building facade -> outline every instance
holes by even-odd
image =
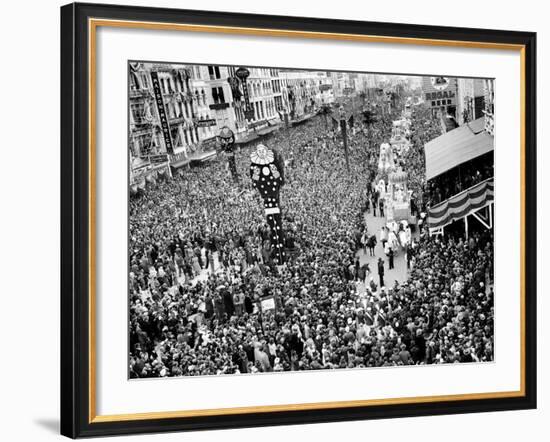
[[[459,125],[481,118],[484,114],[485,108],[485,91],[484,80],[480,79],[460,78],[457,81],[457,106],[456,119]]]
[[[298,119],[312,113],[323,105],[332,103],[335,99],[334,88],[331,73],[314,71],[281,70],[279,75],[283,80],[283,99],[287,104],[287,109],[292,119]]]
[[[280,121],[276,106],[274,87],[277,87],[278,70],[269,68],[251,68],[248,80],[248,85],[250,102],[254,111],[254,115],[249,125],[256,128],[273,124],[276,119]],[[277,96],[282,95],[278,91]]]
[[[485,129],[490,135],[494,135],[495,116],[494,95],[495,82],[494,79],[483,79],[484,94],[485,116]]]
[[[242,143],[276,129],[286,119],[301,119],[310,115],[323,105],[334,102],[335,96],[331,74],[324,72],[285,70],[266,68],[248,68],[249,75],[246,81],[247,95],[244,91],[244,83],[235,76],[239,67],[212,65],[194,65],[139,63],[131,63],[129,73],[129,145],[132,174],[138,176],[144,171],[157,168],[176,167],[186,164],[202,152],[215,150],[217,137],[222,127],[228,127],[234,132],[236,141]],[[247,96],[251,111],[247,117]]]
[[[148,156],[161,154],[176,155],[182,153],[186,154],[199,146],[201,139],[195,123],[200,113],[204,111],[207,98],[205,88],[197,88],[193,83],[192,74],[189,69],[183,66],[145,64],[141,63],[130,68],[129,112],[130,136],[130,152],[134,157],[143,159]]]

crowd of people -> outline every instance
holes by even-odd
[[[487,361],[493,358],[492,236],[488,233],[472,236],[468,241],[431,238],[423,231],[414,249],[415,264],[405,282],[388,287],[367,278],[356,256],[366,229],[363,214],[375,180],[378,148],[391,134],[392,114],[365,127],[358,123],[350,134],[348,172],[340,134],[320,115],[298,126],[274,133],[263,143],[283,154],[286,185],[281,189],[280,201],[289,260],[282,266],[276,266],[271,258],[271,249],[263,206],[248,177],[250,146],[235,154],[240,183],[233,182],[223,156],[201,167],[186,169],[172,179],[158,182],[130,200],[130,374],[131,378],[223,374],[461,362]],[[413,148],[401,161],[413,180],[424,172],[419,144],[430,134],[419,115],[420,127],[413,119]],[[425,182],[414,183],[418,205],[422,205]]]
[[[493,151],[462,164],[430,180],[428,190],[428,197],[430,205],[433,206],[481,182],[494,176],[494,165]]]

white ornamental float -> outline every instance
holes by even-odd
[[[393,153],[391,145],[388,143],[382,143],[380,146],[380,152],[378,166],[378,170],[380,175],[385,176],[393,170],[395,166]]]
[[[410,192],[407,185],[408,177],[407,173],[400,168],[388,175],[388,193],[385,199],[386,205],[387,219],[390,223],[392,221],[399,222],[404,220],[407,221],[410,219]]]
[[[392,136],[390,142],[392,146],[399,155],[409,150],[410,144],[409,138],[411,133],[410,130],[410,121],[407,119],[402,119],[393,121],[392,132]]]

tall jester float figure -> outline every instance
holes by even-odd
[[[279,201],[280,188],[284,185],[284,164],[279,154],[260,143],[250,156],[251,161],[250,170],[250,175],[254,186],[258,191],[263,201],[267,222],[270,228],[270,240],[273,252],[272,255],[277,265],[282,265],[285,261],[284,240],[281,211]]]

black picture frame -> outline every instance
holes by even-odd
[[[536,33],[527,32],[352,21],[174,9],[74,3],[61,7],[61,390],[61,434],[72,438],[110,435],[292,424],[433,415],[536,408],[536,192]],[[89,33],[88,18],[226,26],[261,29],[276,29],[308,32],[383,36],[405,38],[521,45],[524,51],[525,180],[524,215],[525,248],[523,289],[525,293],[524,308],[524,396],[368,406],[331,409],[265,412],[227,415],[94,422],[90,418],[89,334],[90,330],[89,290],[90,282],[89,204],[90,198],[88,141],[90,136],[88,124],[89,114]]]

